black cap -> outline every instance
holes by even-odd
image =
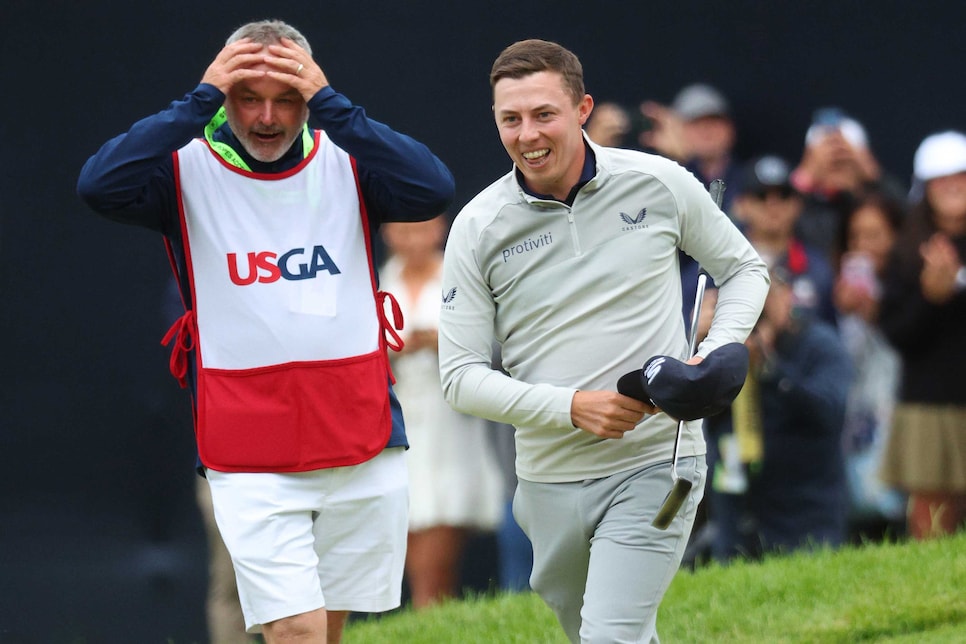
[[[699,364],[689,365],[668,356],[656,356],[649,359],[640,370],[633,371],[621,377],[618,383],[618,391],[623,394],[655,405],[670,416],[678,420],[693,420],[716,415],[729,407],[743,386],[749,366],[748,351],[744,344],[735,342],[724,345],[714,350]]]

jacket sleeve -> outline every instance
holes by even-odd
[[[473,223],[460,216],[456,218],[447,241],[443,272],[443,296],[439,330],[439,353],[441,380],[445,399],[457,411],[504,423],[573,431],[570,409],[575,389],[545,384],[531,384],[510,377],[492,368],[493,339],[496,335],[494,325],[496,304],[480,268],[476,255],[477,241]]]
[[[711,326],[707,336],[699,345],[698,354],[703,357],[716,348],[730,342],[744,342],[757,322],[769,289],[770,281],[766,265],[747,239],[717,206],[703,186],[691,175],[681,168],[666,175],[672,184],[681,223],[681,249],[696,260],[718,285],[718,297]]]
[[[334,143],[356,159],[362,191],[370,217],[376,221],[419,221],[429,219],[443,213],[453,200],[455,189],[454,179],[446,165],[423,144],[367,116],[363,108],[352,104],[346,97],[336,92],[330,87],[324,87],[309,102],[310,113]]]
[[[177,209],[172,154],[202,133],[204,128],[224,102],[224,94],[213,86],[202,84],[182,99],[171,103],[165,110],[136,122],[128,131],[107,141],[83,166],[77,184],[78,194],[89,207],[108,218],[124,223],[135,224],[166,233],[175,223]]]

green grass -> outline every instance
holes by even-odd
[[[966,534],[926,543],[881,544],[767,559],[763,562],[701,567],[694,572],[681,571],[672,583],[659,612],[658,633],[665,644],[700,642],[836,643],[870,642],[911,643],[966,642]],[[532,592],[478,597],[446,603],[417,614],[407,609],[380,618],[349,622],[343,644],[462,644],[485,643],[568,644],[550,610]]]

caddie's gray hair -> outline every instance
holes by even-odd
[[[311,48],[306,38],[294,27],[280,20],[263,20],[245,24],[233,32],[226,41],[226,45],[240,40],[244,38],[250,38],[255,42],[264,45],[278,44],[282,38],[287,38],[293,41],[305,50],[311,57],[312,53]]]

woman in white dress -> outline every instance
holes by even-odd
[[[404,314],[403,351],[390,355],[396,382],[394,389],[402,406],[410,449],[407,453],[410,490],[410,514],[408,548],[405,569],[414,609],[418,609],[458,593],[461,562],[466,542],[472,531],[494,531],[502,520],[503,483],[492,441],[486,432],[495,430],[488,421],[456,412],[443,400],[439,375],[437,344],[441,290],[442,249],[447,229],[444,217],[423,222],[383,224],[382,234],[391,255],[380,272],[380,289],[394,294]]]

